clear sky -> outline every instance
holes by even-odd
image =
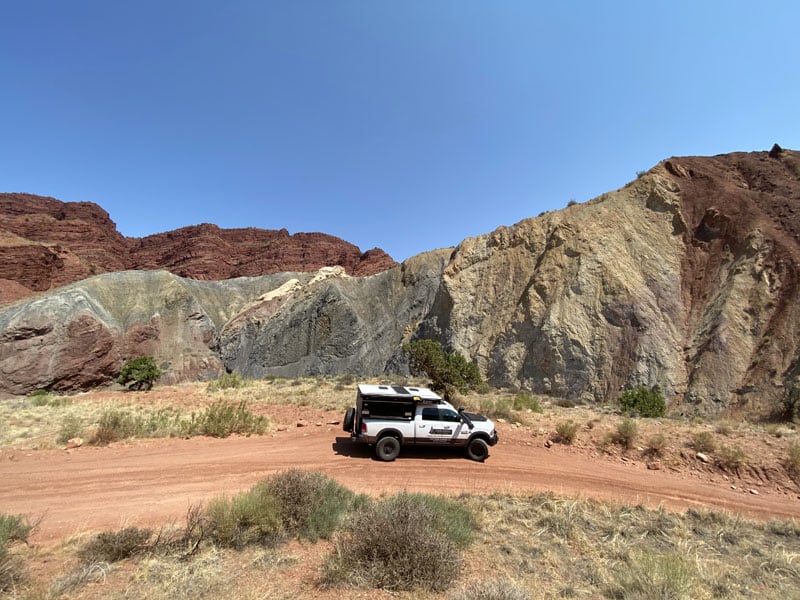
[[[138,237],[197,223],[330,233],[366,249],[380,246],[398,260],[549,211],[617,188],[666,157],[769,149],[773,143],[800,149],[800,1],[594,1],[346,0],[224,1],[0,0],[0,190],[36,193],[70,201],[93,201],[107,210],[123,235]]]

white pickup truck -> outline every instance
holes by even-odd
[[[374,445],[376,458],[386,461],[393,461],[399,454],[402,446],[408,445],[442,447],[463,447],[470,459],[482,462],[489,456],[489,447],[497,444],[498,438],[493,422],[486,417],[455,408],[428,388],[359,384],[356,405],[346,410],[342,428],[351,434],[351,438],[354,442]]]

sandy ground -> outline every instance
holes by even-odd
[[[498,428],[501,440],[484,464],[468,461],[459,452],[405,449],[397,461],[385,463],[372,459],[368,449],[351,443],[338,425],[308,426],[264,436],[152,440],[118,443],[105,448],[83,447],[70,450],[7,450],[0,452],[0,512],[44,516],[32,541],[55,542],[78,533],[135,525],[155,527],[181,521],[190,506],[222,494],[230,495],[249,487],[273,473],[292,467],[321,470],[352,490],[376,495],[403,490],[448,494],[464,492],[492,492],[513,493],[551,491],[562,494],[679,510],[694,507],[725,509],[758,518],[800,518],[799,496],[764,487],[755,493],[720,482],[700,481],[686,473],[648,469],[643,462],[600,460],[557,444],[547,449],[506,424]]]

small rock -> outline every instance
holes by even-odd
[[[325,423],[328,425],[340,425],[342,421],[338,420],[332,420]]]
[[[308,423],[304,420],[302,419],[297,421],[296,426],[297,427],[299,428],[308,426]]]
[[[65,449],[67,450],[77,448],[82,446],[83,442],[84,441],[80,438],[72,438],[67,441]]]
[[[697,452],[695,456],[699,460],[705,464],[706,464],[710,463],[710,458],[705,454],[701,452]]]
[[[321,422],[316,422],[315,425],[316,427],[320,427],[324,424]]]
[[[277,431],[282,432],[287,431],[288,427],[285,425],[280,425],[277,427]]]
[[[759,491],[755,489],[750,489],[749,492],[752,495],[759,495]]]
[[[650,470],[661,470],[661,464],[658,462],[650,462],[648,463],[647,464],[647,469]]]
[[[552,445],[552,441],[549,439],[547,439],[544,444],[546,448],[550,448]]]
[[[731,485],[730,488],[731,490],[735,490],[738,488],[734,485]]]

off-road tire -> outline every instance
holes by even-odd
[[[466,453],[469,459],[479,462],[484,462],[489,455],[489,447],[485,440],[481,438],[474,438],[469,443],[466,449]]]
[[[355,416],[355,407],[349,407],[346,411],[343,422],[343,430],[346,432],[352,432]]]
[[[385,461],[392,461],[396,459],[400,452],[401,446],[400,440],[393,436],[387,436],[380,439],[375,446],[375,454],[378,459]]]

